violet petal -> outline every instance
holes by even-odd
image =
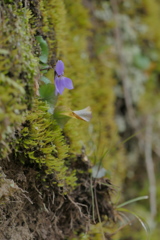
[[[63,75],[64,71],[64,63],[60,60],[58,60],[56,64],[55,70],[58,76],[59,76]]]
[[[56,77],[55,80],[56,94],[57,96],[58,93],[61,94],[63,93],[65,87],[62,80],[62,77]]]
[[[61,77],[61,81],[63,81],[63,86],[68,89],[73,89],[74,88],[73,85],[72,80],[68,78],[64,77]]]

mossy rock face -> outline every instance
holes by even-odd
[[[47,1],[39,1],[23,2],[18,1],[14,2],[6,2],[2,15],[3,16],[1,38],[1,64],[0,68],[2,76],[1,79],[2,84],[0,89],[2,97],[1,106],[1,115],[2,126],[0,130],[2,149],[3,158],[10,150],[8,146],[8,140],[14,136],[14,132],[17,127],[20,130],[21,123],[26,121],[26,111],[31,109],[32,103],[34,96],[34,82],[39,81],[39,60],[35,57],[38,46],[35,40],[35,35],[40,35],[44,37],[49,46],[49,63],[52,67],[58,58],[62,58],[66,65],[65,74],[73,80],[75,88],[72,94],[66,91],[64,95],[59,97],[59,105],[68,105],[74,108],[81,109],[87,107],[86,104],[91,105],[93,112],[93,118],[92,123],[88,128],[88,124],[76,122],[72,120],[67,123],[64,129],[64,134],[69,139],[71,152],[80,153],[82,146],[86,148],[87,152],[91,152],[91,148],[96,149],[97,162],[103,152],[104,146],[108,146],[112,141],[112,147],[118,140],[117,129],[114,120],[114,96],[113,91],[114,83],[111,76],[111,70],[107,68],[107,75],[105,72],[105,67],[103,64],[103,55],[96,60],[90,60],[87,50],[87,45],[88,29],[92,27],[89,20],[88,13],[80,1],[73,2],[69,0],[65,1],[59,1],[51,0]],[[121,158],[123,152],[119,151],[118,152],[107,155],[107,167],[113,166],[114,158]],[[99,134],[101,138],[98,150],[97,145]],[[75,15],[74,9],[79,9]],[[100,130],[97,121],[101,126]]]
[[[80,1],[62,0],[20,1],[5,1],[2,5],[2,32],[0,32],[0,61],[1,83],[0,87],[1,103],[1,111],[0,116],[2,123],[0,131],[2,166],[7,178],[12,179],[18,187],[17,191],[18,195],[10,194],[9,198],[14,202],[5,202],[2,212],[8,216],[7,230],[1,234],[8,238],[25,239],[54,239],[58,240],[75,237],[80,239],[87,227],[87,232],[91,225],[100,224],[100,218],[106,222],[114,220],[114,212],[110,197],[112,189],[110,181],[106,179],[92,179],[91,174],[92,163],[86,159],[85,153],[81,154],[82,148],[92,152],[95,148],[99,134],[97,121],[102,121],[102,135],[97,152],[103,154],[103,148],[108,145],[110,141],[114,144],[118,138],[116,126],[113,120],[114,114],[114,99],[113,88],[114,84],[111,77],[111,69],[106,75],[103,63],[103,55],[96,60],[90,60],[88,52],[87,39],[89,35],[88,30],[91,26],[88,13]],[[58,59],[62,59],[65,64],[65,75],[72,79],[75,87],[73,91],[65,90],[63,95],[59,96],[58,105],[65,105],[74,110],[79,110],[91,105],[94,115],[91,126],[86,123],[81,123],[73,119],[66,124],[63,130],[59,127],[57,122],[49,112],[47,104],[35,95],[41,74],[39,61],[40,49],[35,39],[37,35],[42,37],[49,45],[49,59],[48,64],[53,67]],[[107,167],[111,165],[118,153],[114,152],[107,156]],[[93,232],[86,239],[96,239],[95,229],[93,226]],[[47,74],[53,82],[54,74],[53,70]],[[6,221],[5,216],[1,221],[5,227]],[[21,201],[20,207],[15,201]],[[12,226],[16,215],[16,223]],[[107,232],[105,237],[109,239]],[[96,161],[100,158],[98,154]]]
[[[38,60],[33,54],[33,41],[30,30],[29,24],[29,20],[31,17],[30,11],[26,9],[21,7],[21,5],[18,6],[14,5],[5,5],[4,8],[2,3],[1,20],[0,43],[0,94],[1,98],[0,105],[1,111],[0,116],[1,124],[0,131],[1,149],[1,153],[3,157],[9,152],[8,141],[11,137],[14,137],[14,130],[19,127],[24,120],[25,115],[27,110],[31,108],[32,100],[33,98],[34,80],[37,74]]]

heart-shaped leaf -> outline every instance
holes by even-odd
[[[57,96],[55,96],[55,88],[54,84],[48,83],[50,84],[45,84],[41,86],[40,86],[39,90],[40,96],[42,99],[42,100],[46,101],[50,104],[55,104],[56,100],[57,100]]]

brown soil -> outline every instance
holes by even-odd
[[[1,224],[0,231],[0,239],[5,240],[26,240],[31,239],[42,240],[40,239],[54,240],[71,239],[71,238],[89,230],[91,222],[93,224],[98,223],[98,214],[100,215],[101,221],[106,214],[110,220],[114,220],[113,208],[110,199],[111,185],[108,179],[92,179],[92,185],[91,182],[91,178],[88,170],[90,169],[88,162],[83,161],[81,156],[78,156],[76,160],[74,160],[72,167],[79,172],[83,172],[77,174],[78,180],[78,187],[67,195],[62,194],[62,190],[55,184],[53,184],[53,175],[49,175],[44,183],[41,181],[43,172],[40,178],[37,178],[37,171],[34,166],[30,166],[26,167],[19,162],[6,160],[2,162],[3,172],[1,172],[0,186],[1,184],[0,219]]]

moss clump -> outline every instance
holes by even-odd
[[[32,52],[32,37],[30,32],[29,23],[28,23],[31,16],[30,11],[23,8],[19,5],[6,5],[1,14],[2,18],[1,22],[0,41],[0,94],[1,98],[0,103],[0,119],[1,123],[0,132],[1,150],[1,154],[4,158],[9,151],[8,142],[11,137],[14,133],[15,128],[19,126],[24,120],[24,114],[28,108],[32,107],[31,106],[33,95],[33,84],[34,78],[37,73],[38,60],[34,56]]]
[[[50,49],[50,56],[51,64],[55,64],[55,58],[56,54],[58,59],[59,58],[66,53],[66,32],[67,34],[66,27],[66,21],[65,16],[66,18],[66,12],[63,0],[55,1],[57,0],[41,0],[40,3],[40,8],[43,19],[42,30],[47,37]]]
[[[75,172],[68,169],[66,165],[65,161],[67,161],[68,153],[69,148],[65,141],[60,128],[55,121],[48,112],[48,106],[43,102],[36,100],[33,106],[33,109],[27,117],[26,120],[26,125],[21,132],[21,136],[18,140],[17,149],[18,158],[22,159],[23,163],[27,164],[28,159],[30,163],[38,163],[39,169],[44,168],[46,175],[51,174],[55,174],[55,179],[59,187],[73,187],[76,185],[76,181]]]

